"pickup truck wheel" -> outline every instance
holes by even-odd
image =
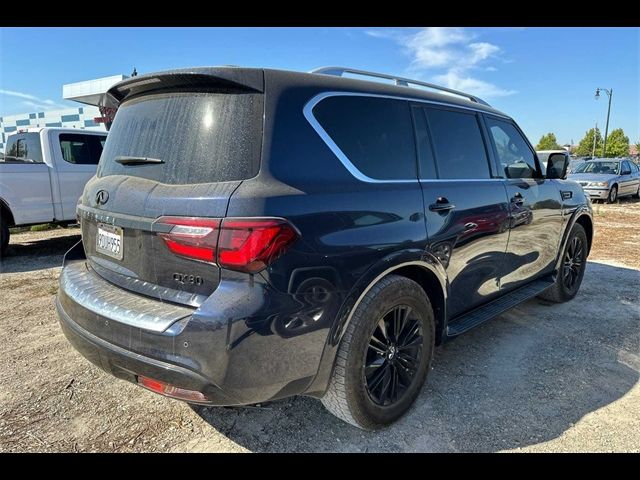
[[[557,303],[565,302],[574,298],[578,291],[581,284],[586,266],[588,244],[586,234],[582,225],[576,223],[572,228],[563,253],[561,265],[554,285],[539,295],[540,298]]]
[[[328,410],[341,419],[359,428],[373,430],[389,424],[401,417],[411,406],[420,392],[431,364],[433,354],[435,333],[433,309],[425,292],[416,282],[401,276],[391,275],[382,279],[367,293],[358,306],[339,346],[334,368],[328,389],[321,401]]]
[[[607,201],[607,203],[611,204],[615,202],[617,199],[618,189],[617,185],[614,185],[611,189],[608,196]]]
[[[0,258],[5,256],[6,251],[9,243],[9,239],[10,235],[9,228],[5,218],[0,217]]]

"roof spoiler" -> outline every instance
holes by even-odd
[[[164,91],[187,89],[201,90],[249,92],[262,93],[264,89],[264,73],[262,69],[254,69],[227,67],[213,67],[209,68],[180,69],[148,74],[132,77],[117,83],[108,90],[105,100],[105,107],[115,107],[128,98],[145,93],[160,93]]]

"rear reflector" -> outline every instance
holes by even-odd
[[[168,233],[160,233],[170,251],[177,255],[218,265],[224,268],[250,273],[257,273],[265,268],[285,251],[300,236],[295,228],[284,219],[272,218],[234,218],[216,219],[185,217],[160,217],[157,222],[174,226]]]
[[[209,400],[201,392],[197,391],[180,388],[161,381],[142,376],[138,376],[138,384],[152,391],[169,397],[186,401],[201,401],[205,402]]]

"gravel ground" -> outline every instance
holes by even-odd
[[[53,304],[62,256],[80,237],[77,229],[19,233],[12,237],[10,256],[0,266],[0,452],[45,451],[153,451],[262,452],[283,451],[408,452],[419,451],[640,451],[640,255],[640,202],[624,201],[617,205],[596,205],[596,240],[579,297],[571,302],[554,306],[534,299],[436,350],[434,368],[412,411],[391,428],[375,433],[362,432],[334,418],[314,399],[300,397],[267,404],[261,407],[193,409],[183,403],[161,397],[103,373],[75,352],[60,332]]]

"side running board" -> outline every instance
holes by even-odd
[[[554,282],[549,276],[544,278],[534,281],[469,312],[459,316],[449,321],[446,332],[446,337],[454,337],[466,332],[471,329],[538,295],[548,288],[552,286]]]

